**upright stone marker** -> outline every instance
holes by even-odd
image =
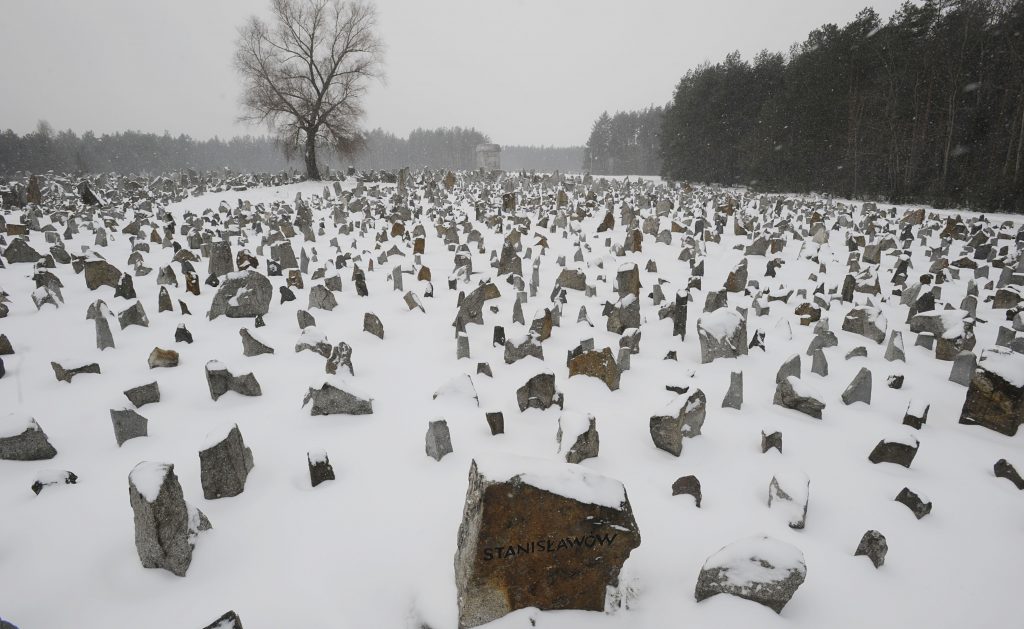
[[[596,474],[580,466],[535,459],[507,457],[471,464],[469,483],[455,560],[460,629],[467,629],[492,621],[520,608],[533,607],[543,610],[570,609],[603,611],[607,586],[617,587],[620,569],[632,550],[640,545],[640,536],[624,486],[619,481]]]

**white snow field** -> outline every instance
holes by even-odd
[[[155,243],[144,261],[154,272],[134,280],[150,326],[122,329],[111,319],[116,347],[99,352],[86,308],[102,298],[115,315],[132,304],[106,286],[90,292],[68,264],[51,270],[64,283],[62,307],[34,307],[31,263],[0,268],[0,287],[10,295],[10,313],[0,325],[15,347],[0,383],[0,413],[34,417],[59,453],[53,460],[0,462],[0,616],[22,629],[201,628],[231,608],[249,629],[344,628],[456,629],[457,607],[453,561],[471,461],[505,454],[558,460],[558,409],[518,411],[515,392],[530,376],[551,369],[568,410],[595,415],[601,453],[580,465],[624,484],[643,540],[620,574],[621,604],[604,612],[519,610],[489,625],[495,628],[759,628],[763,629],[1006,628],[1024,624],[1024,494],[992,471],[1002,457],[1024,470],[1024,438],[957,423],[968,388],[948,381],[951,365],[915,344],[898,297],[890,297],[894,257],[883,254],[878,276],[883,294],[875,299],[891,329],[903,331],[906,363],[884,361],[885,345],[840,329],[851,304],[835,300],[825,313],[840,345],[826,350],[830,376],[814,376],[806,349],[814,334],[792,311],[804,298],[767,302],[768,316],[747,315],[748,337],[763,329],[767,350],[702,365],[696,325],[709,291],[721,289],[730,270],[745,257],[730,217],[720,243],[707,242],[703,288],[692,292],[685,342],[672,335],[672,319],[659,320],[650,292],[659,277],[670,300],[689,283],[690,264],[678,260],[682,233],[666,245],[645,234],[642,252],[616,257],[605,243],[621,244],[626,236],[617,211],[612,232],[595,233],[606,211],[600,206],[570,230],[541,228],[521,197],[519,215],[533,217],[524,241],[523,273],[528,283],[539,234],[547,238],[537,294],[523,307],[526,314],[548,306],[561,255],[585,273],[597,296],[572,290],[540,360],[531,357],[506,366],[501,346],[492,346],[492,327],[503,324],[508,339],[524,335],[530,326],[511,323],[516,292],[490,264],[491,251],[500,253],[504,236],[476,220],[472,204],[453,195],[451,220],[466,218],[483,234],[484,254],[472,243],[474,275],[450,291],[454,259],[427,214],[424,264],[432,271],[434,296],[428,299],[413,273],[404,275],[405,289],[419,294],[426,312],[410,310],[390,280],[394,265],[415,271],[411,244],[392,237],[384,217],[349,216],[368,224],[366,234],[341,235],[318,198],[324,184],[308,183],[197,196],[168,206],[180,228],[182,215],[239,201],[292,203],[300,191],[326,229],[312,244],[292,237],[293,249],[319,253],[309,271],[335,260],[332,237],[360,260],[370,296],[357,297],[350,266],[340,269],[343,287],[334,311],[309,310],[331,344],[350,343],[355,376],[327,377],[322,356],[293,350],[300,334],[295,311],[307,308],[310,276],[294,302],[279,303],[277,278],[265,328],[255,329],[252,319],[205,318],[215,289],[203,284],[200,297],[186,293],[179,265],[173,312],[157,313],[157,273],[175,251]],[[128,474],[142,461],[172,463],[188,502],[206,513],[214,528],[199,536],[186,577],[142,566],[134,544]],[[796,547],[805,555],[807,579],[781,613],[724,593],[697,604],[693,588],[706,559],[732,542],[763,534]],[[615,271],[627,261],[640,266],[642,339],[617,392],[591,376],[569,377],[564,356],[584,338],[618,353],[618,335],[606,331],[601,304],[615,297]],[[747,256],[749,277],[767,291],[840,287],[847,272],[846,229],[829,220],[830,242],[819,251],[824,276],[792,238],[777,256],[785,260],[776,278],[764,277],[768,256]],[[204,500],[198,454],[211,432],[236,423],[256,463],[240,496]],[[654,447],[648,421],[677,398],[665,385],[697,387],[707,395],[707,417],[700,436],[685,439],[680,458]],[[821,420],[772,404],[778,367],[796,352],[802,356],[802,382],[826,403]],[[373,398],[373,414],[312,416],[302,397],[327,380],[344,381]],[[162,399],[137,411],[149,419],[149,435],[116,445],[108,410],[127,407],[123,390],[158,380]],[[484,325],[467,325],[472,357],[457,361],[454,329],[457,297],[490,277],[502,295],[484,305]],[[785,510],[768,508],[769,483],[775,474],[810,478],[806,527],[790,529]],[[254,373],[263,396],[209,396],[203,368],[211,360],[221,361],[235,374]],[[913,431],[921,446],[910,468],[867,460],[879,440]],[[438,462],[424,454],[424,436],[430,419],[447,419],[454,451]],[[976,353],[993,346],[1005,312],[979,299]],[[853,551],[869,528],[884,533],[890,550],[881,569]],[[873,374],[872,402],[844,405],[840,394],[865,365]],[[120,224],[99,253],[124,272],[132,246]],[[306,455],[323,450],[338,479],[311,488]],[[78,484],[46,487],[37,497],[29,488],[38,474],[51,469],[74,471]],[[933,511],[920,520],[894,498],[904,486],[933,501]],[[732,370],[745,374],[742,410],[720,408]],[[960,307],[971,271],[943,284],[939,306]],[[674,479],[692,474],[703,484],[701,509],[689,496],[671,496]],[[461,374],[470,374],[480,402],[456,392],[433,399],[434,392]],[[96,361],[103,373],[77,375],[71,384],[55,380],[51,359],[69,368]],[[150,370],[146,359],[155,346],[180,352],[180,366]],[[245,358],[239,333],[244,326],[276,352]],[[910,401],[915,408],[931,405],[926,425],[916,432],[900,424]],[[915,237],[909,283],[928,270],[930,261]],[[761,430],[783,432],[783,452],[760,453]],[[362,331],[364,312],[374,312],[384,325],[384,340]],[[74,255],[95,247],[90,229],[65,242]],[[491,437],[484,411],[503,411],[506,434]],[[194,344],[173,342],[180,322],[192,332]],[[407,254],[379,264],[376,259],[395,244]],[[749,307],[752,297],[733,292],[728,308]],[[28,243],[44,253],[50,246],[33,230]],[[583,263],[572,263],[580,235],[586,240]],[[902,390],[886,387],[887,376],[904,374]],[[843,359],[856,346],[866,346],[868,358]],[[596,327],[575,323],[582,304]],[[1014,247],[1015,224],[996,245]],[[477,362],[489,362],[494,378],[476,374]],[[954,240],[949,260],[958,258],[965,241]],[[178,299],[188,303],[191,316],[179,313]],[[194,264],[204,282],[207,260]],[[255,254],[260,235],[246,245]]]

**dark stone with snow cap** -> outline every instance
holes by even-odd
[[[307,453],[307,460],[311,484],[314,487],[328,480],[335,480],[335,474],[326,452],[322,450],[317,451],[311,451]]]
[[[543,410],[555,405],[563,409],[564,399],[563,394],[556,389],[555,382],[555,375],[549,371],[535,375],[516,391],[517,401],[520,411],[524,411],[530,408],[537,408]]]
[[[119,447],[125,442],[134,438],[148,436],[148,419],[142,416],[132,409],[110,409],[109,413],[111,418],[116,441]]]
[[[875,530],[868,530],[863,536],[854,554],[856,556],[867,556],[871,561],[875,568],[880,568],[884,563],[885,558],[888,549],[886,539],[881,533]]]
[[[163,568],[181,577],[185,576],[192,559],[195,539],[199,532],[212,528],[204,514],[185,503],[182,490],[172,464],[149,462],[144,461],[135,466],[129,476],[129,496],[134,515],[136,548],[142,565],[147,568]]]
[[[706,398],[702,390],[697,390],[692,394],[685,398],[681,395],[675,398],[661,413],[650,418],[650,432],[653,442],[659,448],[679,457],[682,451],[682,437],[692,437],[700,435],[706,412]]]
[[[216,441],[207,444],[205,448],[199,451],[201,479],[205,499],[211,499],[236,496],[244,490],[247,477],[254,465],[251,451],[244,443],[237,425],[233,425],[225,434],[215,435]]]
[[[728,594],[758,603],[780,613],[806,578],[806,565],[803,554],[799,549],[787,543],[767,537],[753,537],[736,541],[718,551],[707,559],[698,577],[695,593],[698,602],[719,594]]]
[[[538,334],[532,331],[519,338],[506,340],[504,344],[504,360],[506,364],[512,364],[527,357],[531,356],[544,361],[543,348]]]
[[[364,399],[326,382],[318,389],[310,387],[303,401],[303,408],[312,401],[310,412],[311,416],[337,414],[361,415],[373,413],[372,404],[372,399]]]
[[[207,316],[211,321],[222,315],[232,318],[241,318],[254,317],[267,314],[273,294],[272,284],[269,279],[253,269],[226,274],[213,299]]]
[[[39,424],[31,417],[18,413],[10,413],[0,421],[0,460],[31,461],[51,459],[56,456],[57,451],[51,444]]]
[[[885,462],[890,463],[894,463],[909,468],[914,458],[919,447],[919,443],[917,439],[908,435],[903,441],[896,441],[880,440],[868,457],[871,462],[876,464]]]
[[[454,572],[458,596],[458,628],[466,629],[490,622],[518,609],[533,607],[543,610],[604,610],[609,587],[616,588],[621,567],[641,539],[623,484],[577,465],[511,457],[472,463],[463,517],[458,533]]]

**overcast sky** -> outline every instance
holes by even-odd
[[[749,59],[760,49],[783,51],[822,23],[847,23],[870,0],[378,0],[380,31],[386,45],[386,83],[374,85],[367,97],[365,128],[381,127],[402,136],[415,127],[473,126],[501,144],[569,145],[586,143],[593,120],[603,111],[629,110],[667,102],[679,78],[690,68],[706,60],[717,61],[734,49]],[[59,129],[106,132],[129,129],[189,134],[197,138],[266,132],[264,128],[236,124],[239,82],[231,65],[237,28],[249,14],[266,12],[265,0],[0,0],[0,128],[28,132],[43,118]],[[875,0],[870,4],[886,19],[902,0]]]

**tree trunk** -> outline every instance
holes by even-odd
[[[305,153],[304,153],[307,175],[307,179],[319,181],[321,178],[316,159],[315,132],[311,130],[307,130],[306,134]]]

